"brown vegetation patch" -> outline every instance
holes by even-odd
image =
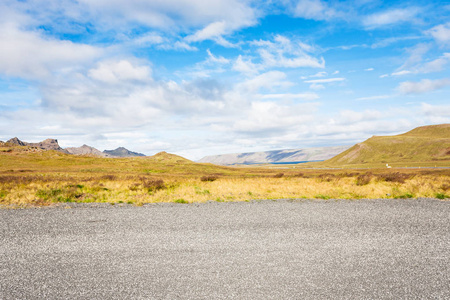
[[[207,175],[203,176],[199,179],[203,182],[212,182],[218,179],[219,177],[215,175]]]
[[[368,173],[361,174],[356,178],[356,182],[355,182],[357,186],[363,186],[369,184],[373,176],[372,173],[368,172]]]
[[[377,178],[379,181],[394,182],[401,183],[405,183],[405,179],[406,180],[411,178],[415,176],[413,174],[409,174],[397,172],[392,172],[394,173],[389,173],[379,174],[378,173]]]

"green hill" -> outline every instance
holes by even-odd
[[[319,164],[323,166],[343,166],[359,165],[381,166],[387,163],[394,166],[416,165],[419,163],[424,166],[431,166],[435,165],[444,166],[450,166],[450,124],[425,126],[416,128],[406,133],[394,136],[374,136],[363,142],[357,144],[340,154]]]

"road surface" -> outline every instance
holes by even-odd
[[[287,200],[232,203],[182,204],[156,204],[139,207],[98,205],[34,209],[14,210],[0,209],[0,299],[375,299],[450,299],[450,202],[430,199],[389,200]]]

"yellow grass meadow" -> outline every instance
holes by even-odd
[[[64,202],[91,202],[124,203],[139,205],[147,203],[166,202],[188,203],[212,201],[244,201],[260,199],[351,199],[374,198],[407,198],[428,197],[447,198],[450,187],[450,171],[418,170],[409,170],[405,172],[378,170],[350,173],[315,170],[307,173],[270,174],[254,176],[239,175],[223,176],[214,176],[134,175],[98,175],[91,176],[63,173],[51,174],[27,174],[1,175],[0,204],[21,206],[34,205],[47,205]]]
[[[162,153],[149,157],[127,158],[104,158],[70,155],[54,151],[32,151],[25,147],[3,147],[0,151],[0,205],[12,207],[51,205],[55,203],[77,202],[81,203],[102,202],[114,204],[121,203],[140,205],[147,203],[167,202],[188,203],[212,201],[244,201],[264,199],[351,199],[374,198],[407,198],[430,197],[444,199],[448,198],[450,193],[450,168],[417,168],[411,169],[393,168],[389,169],[376,167],[363,169],[321,168],[321,164],[309,164],[289,166],[228,167],[196,163],[175,155]]]

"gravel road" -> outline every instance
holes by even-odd
[[[0,210],[0,299],[420,299],[450,299],[450,202],[428,199],[392,200],[299,200],[257,201],[244,203],[168,204],[146,205],[142,207],[116,206],[26,209],[22,210]]]

